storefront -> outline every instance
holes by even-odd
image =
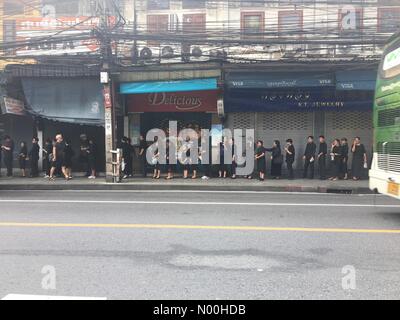
[[[283,143],[289,138],[293,139],[297,150],[296,168],[300,169],[302,165],[302,159],[307,136],[312,135],[316,136],[325,135],[329,141],[336,138],[346,137],[350,140],[355,136],[360,136],[368,149],[372,146],[372,118],[373,90],[375,82],[375,76],[372,71],[336,73],[329,72],[316,74],[312,73],[304,73],[298,74],[290,73],[252,73],[232,73],[227,75],[225,98],[225,110],[227,117],[225,125],[230,128],[254,128],[256,137],[263,140],[268,147],[275,138]]]
[[[150,130],[156,128],[166,130],[169,126],[169,121],[177,121],[179,131],[188,127],[195,130],[210,129],[214,123],[220,122],[217,116],[217,103],[219,95],[216,78],[203,79],[148,82],[122,83],[120,87],[120,91],[125,97],[125,108],[129,118],[128,133],[135,145],[138,143],[138,138],[140,134],[145,134]]]

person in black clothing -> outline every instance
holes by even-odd
[[[89,139],[88,142],[89,142],[89,146],[87,151],[88,155],[88,160],[90,175],[88,178],[89,179],[96,179],[97,173],[97,150],[96,145],[93,139]]]
[[[230,166],[230,175],[232,179],[236,179],[237,158],[236,154],[236,150],[235,146],[234,139],[230,139],[228,146],[229,150],[231,151],[232,157],[232,162]]]
[[[273,144],[272,148],[267,148],[264,150],[272,153],[271,160],[271,176],[275,179],[280,179],[282,174],[283,155],[281,150],[280,141],[276,140],[273,143]]]
[[[13,157],[14,147],[14,143],[10,136],[5,136],[3,145],[1,146],[3,153],[4,159],[4,163],[7,169],[7,176],[10,177],[13,175]]]
[[[122,156],[124,164],[124,168],[123,172],[124,174],[123,179],[126,179],[132,176],[132,150],[131,146],[129,142],[129,138],[127,137],[123,137],[121,142]]]
[[[318,164],[319,170],[320,180],[325,180],[326,178],[326,158],[328,151],[327,143],[326,142],[325,137],[321,135],[319,138],[319,142],[320,142],[319,146],[318,157]]]
[[[28,155],[28,151],[27,147],[26,142],[22,141],[20,145],[20,150],[18,156],[19,164],[21,172],[22,177],[26,177],[26,163]]]
[[[70,142],[68,140],[65,142],[64,153],[64,164],[66,176],[67,181],[72,179],[72,158],[74,157],[75,153],[71,146]]]
[[[142,173],[143,177],[146,177],[147,175],[147,160],[146,156],[147,150],[147,143],[144,137],[144,135],[140,135],[139,141],[140,139],[139,146],[139,151],[138,155],[141,163],[142,165]]]
[[[226,143],[225,141],[221,141],[219,147],[219,156],[220,160],[219,165],[219,178],[226,178],[227,176],[227,166],[225,163],[225,152],[227,149]]]
[[[366,150],[359,137],[356,137],[353,142],[352,149],[353,157],[352,168],[352,172],[353,180],[360,180],[363,174],[365,167],[367,167],[367,157]]]
[[[81,134],[80,137],[80,150],[79,159],[80,161],[83,165],[84,169],[86,172],[86,177],[92,176],[91,175],[90,168],[88,158],[89,141],[87,135],[85,134]]]
[[[39,156],[40,148],[39,143],[39,139],[36,137],[35,136],[32,140],[32,147],[30,151],[29,152],[29,156],[30,166],[31,170],[30,175],[31,178],[38,177],[39,173],[38,166]]]
[[[339,179],[340,167],[341,154],[340,141],[339,139],[335,139],[332,143],[330,157],[331,155],[331,162],[332,174],[329,180],[337,181]]]
[[[343,180],[348,180],[348,169],[349,149],[348,142],[347,138],[342,138],[341,141],[341,157],[340,174],[341,178],[345,179]]]
[[[304,169],[303,178],[306,179],[308,175],[308,171],[310,168],[310,174],[309,178],[312,179],[314,178],[314,169],[315,159],[316,149],[316,145],[314,142],[314,138],[313,136],[309,136],[304,155],[303,157],[304,161]]]
[[[44,178],[48,178],[50,175],[51,166],[52,160],[53,144],[51,139],[47,139],[45,143],[45,145],[43,151],[44,160],[46,173]]]
[[[260,181],[264,181],[265,180],[266,160],[265,153],[265,149],[263,145],[263,141],[259,140],[258,142],[257,140],[257,145],[255,157],[256,162],[257,166],[257,171],[259,175],[259,179]]]
[[[64,175],[65,179],[68,179],[68,176],[66,172],[65,163],[65,155],[64,151],[65,147],[65,143],[62,135],[57,133],[53,149],[52,155],[53,153],[52,167],[50,173],[50,180],[54,180],[55,178],[55,172],[61,169],[62,174]]]
[[[295,160],[295,148],[293,144],[293,140],[291,139],[289,139],[285,142],[287,143],[285,147],[286,157],[287,171],[288,169],[288,176],[289,180],[293,180],[294,179],[293,164]]]

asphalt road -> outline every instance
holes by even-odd
[[[400,202],[383,196],[363,195],[343,195],[240,192],[162,192],[152,191],[114,192],[72,191],[64,192],[0,191],[0,298],[13,294],[92,297],[103,297],[109,299],[398,299],[400,295]]]

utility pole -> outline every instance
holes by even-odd
[[[108,6],[108,0],[102,0],[101,27],[101,32],[100,36],[101,40],[102,68],[100,76],[100,80],[103,85],[103,90],[105,114],[105,140],[106,178],[106,182],[119,182],[119,173],[118,175],[119,168],[117,160],[118,156],[115,151],[116,147],[116,115],[113,97],[114,92],[112,80],[110,74],[112,59],[112,51],[111,40],[109,35],[110,23],[110,16]]]

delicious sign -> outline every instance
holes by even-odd
[[[190,92],[162,93],[141,94],[129,95],[127,99],[127,108],[129,113],[148,112],[210,112],[217,113],[217,91],[192,91]]]

